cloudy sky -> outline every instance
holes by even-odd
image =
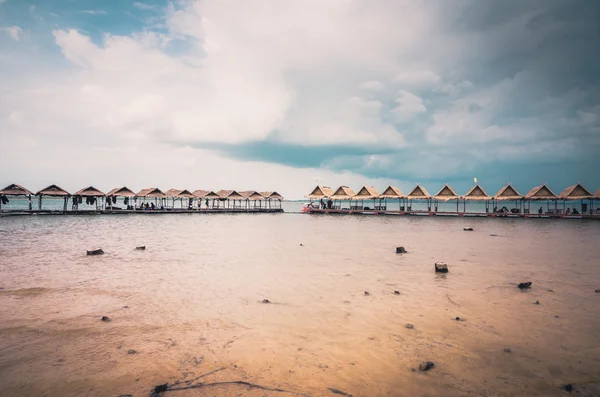
[[[491,195],[509,181],[523,192],[546,181],[556,193],[577,181],[594,190],[600,186],[600,3],[587,0],[301,0],[189,0],[0,0],[0,184],[20,183],[34,191],[54,182],[71,191],[93,184],[104,191],[124,184],[135,190],[147,187],[201,189],[276,190],[290,198],[302,198],[316,183],[336,187],[343,183],[356,189],[365,184],[381,189],[393,183],[406,192],[418,182],[434,193],[447,181],[461,194],[471,187],[475,176]]]

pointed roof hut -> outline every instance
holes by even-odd
[[[282,200],[284,197],[278,193],[274,191],[272,192],[268,192],[260,192],[261,195],[265,198],[269,199],[273,199]]]
[[[334,193],[332,189],[330,187],[326,186],[316,186],[310,194],[306,196],[307,198],[312,199],[318,199],[327,198],[331,197]]]
[[[160,189],[156,188],[147,188],[139,191],[136,195],[137,197],[152,198],[162,198],[166,197],[165,193],[163,193]]]
[[[490,200],[491,198],[484,190],[479,184],[477,184],[467,192],[463,197],[464,200],[469,200],[474,201],[481,200],[479,201]]]
[[[124,186],[124,187],[119,188],[115,188],[110,191],[106,194],[106,196],[110,197],[112,196],[129,197],[133,197],[136,195],[133,191],[128,188]]]
[[[375,188],[373,187],[363,186],[354,197],[355,199],[366,200],[375,199],[379,198],[379,194]]]
[[[74,195],[78,196],[89,197],[104,197],[106,193],[104,193],[92,186],[91,186],[84,188],[75,193]]]
[[[556,200],[558,197],[544,184],[531,189],[525,196],[525,199],[530,200]]]
[[[53,184],[41,190],[36,193],[36,196],[51,196],[62,197],[66,197],[70,196],[70,193],[56,185]]]
[[[428,193],[426,189],[419,185],[418,185],[405,197],[408,199],[430,199],[431,197],[429,193]]]
[[[179,198],[195,198],[195,195],[188,190],[186,189],[182,190],[181,190],[177,196]]]
[[[445,184],[442,188],[433,198],[440,201],[448,201],[452,200],[459,199],[459,197],[453,189],[447,184]]]
[[[381,198],[388,199],[400,198],[404,197],[403,193],[401,192],[399,188],[390,185],[378,196]]]
[[[574,185],[567,188],[558,195],[561,199],[568,200],[581,200],[594,199],[594,195],[589,191],[585,187],[579,183]]]
[[[497,194],[493,197],[496,200],[500,201],[505,200],[505,201],[512,200],[519,200],[523,198],[523,196],[510,184],[508,184],[500,189]]]
[[[596,198],[600,199],[600,188],[598,188],[594,193],[595,198]]]
[[[234,190],[219,190],[217,193],[218,197],[223,199],[242,200],[244,197]]]
[[[257,200],[261,200],[265,198],[259,192],[255,191],[240,191],[239,194],[243,197],[248,200],[256,201]]]
[[[17,196],[22,195],[26,196],[29,195],[33,195],[33,193],[27,189],[19,185],[15,184],[7,185],[4,189],[0,190],[0,195],[11,196]]]
[[[352,189],[347,186],[340,186],[334,193],[330,198],[334,200],[349,200],[353,198],[356,195]]]
[[[193,193],[194,196],[198,198],[214,199],[218,199],[219,197],[219,195],[213,191],[201,190],[195,190]]]

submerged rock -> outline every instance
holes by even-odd
[[[509,348],[504,348],[504,352],[507,353],[511,353],[511,349]]]
[[[523,283],[519,283],[517,287],[520,289],[526,289],[531,287],[532,283],[533,282],[521,282]]]
[[[138,246],[134,249],[139,250],[145,250],[146,248],[146,246]]]
[[[137,352],[137,351],[133,349],[129,349],[127,353],[131,355],[136,354]]]
[[[271,303],[270,300],[266,299],[263,299],[262,302],[264,304],[269,304]]]
[[[419,366],[419,370],[422,371],[428,371],[433,368],[435,367],[435,365],[434,363],[430,361],[425,361],[427,362],[422,362]]]
[[[573,391],[573,385],[571,384],[567,384],[562,387],[565,391],[569,392]]]
[[[112,320],[110,318],[106,316],[102,316],[101,321],[108,322]]]
[[[448,273],[448,268],[446,263],[442,262],[436,262],[435,265],[435,272],[444,273]]]
[[[408,323],[404,326],[408,329],[412,329],[414,328],[413,324]]]
[[[596,293],[600,293],[600,289],[596,289],[595,292]]]
[[[399,295],[400,295],[400,291],[395,290],[394,293],[394,294]]]
[[[475,230],[471,227],[464,227],[463,230],[466,231],[472,231]]]
[[[155,386],[154,391],[154,393],[163,393],[167,391],[168,389],[168,384],[166,383],[164,384],[163,384]]]
[[[536,300],[535,304],[537,305],[541,305],[540,304],[539,300]]]
[[[100,255],[104,254],[104,251],[100,248],[96,249],[90,250],[87,251],[87,255]]]
[[[367,291],[364,291],[364,295],[367,296],[371,294]]]
[[[398,254],[402,254],[407,253],[406,249],[403,247],[397,247],[396,249],[396,253]]]

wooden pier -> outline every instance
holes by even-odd
[[[11,216],[57,215],[66,216],[82,216],[105,215],[136,215],[181,214],[262,214],[283,213],[282,208],[242,209],[237,208],[235,209],[203,209],[199,210],[195,209],[182,209],[128,210],[70,210],[66,211],[58,210],[21,210],[17,209],[11,210],[4,210],[0,211],[0,217]]]

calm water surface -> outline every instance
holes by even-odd
[[[331,389],[356,396],[562,396],[561,384],[573,383],[581,395],[598,395],[600,378],[600,293],[600,222],[559,220],[463,219],[285,214],[259,215],[59,216],[1,217],[0,221],[0,396],[117,396],[123,394],[148,396],[156,384],[180,384],[217,369],[199,382],[243,381],[311,396],[338,396]],[[231,384],[166,393],[175,396],[275,396],[292,394]],[[445,260],[451,271],[446,275],[435,275],[432,264]],[[427,359],[437,366],[427,373],[411,370]],[[105,256],[85,256],[87,248],[103,247]],[[532,290],[519,292],[516,282],[533,280]],[[396,256],[395,246],[403,245],[410,253]],[[463,226],[473,226],[475,232],[462,232]],[[134,250],[137,245],[146,245],[146,251]],[[101,322],[103,314],[113,321]]]

